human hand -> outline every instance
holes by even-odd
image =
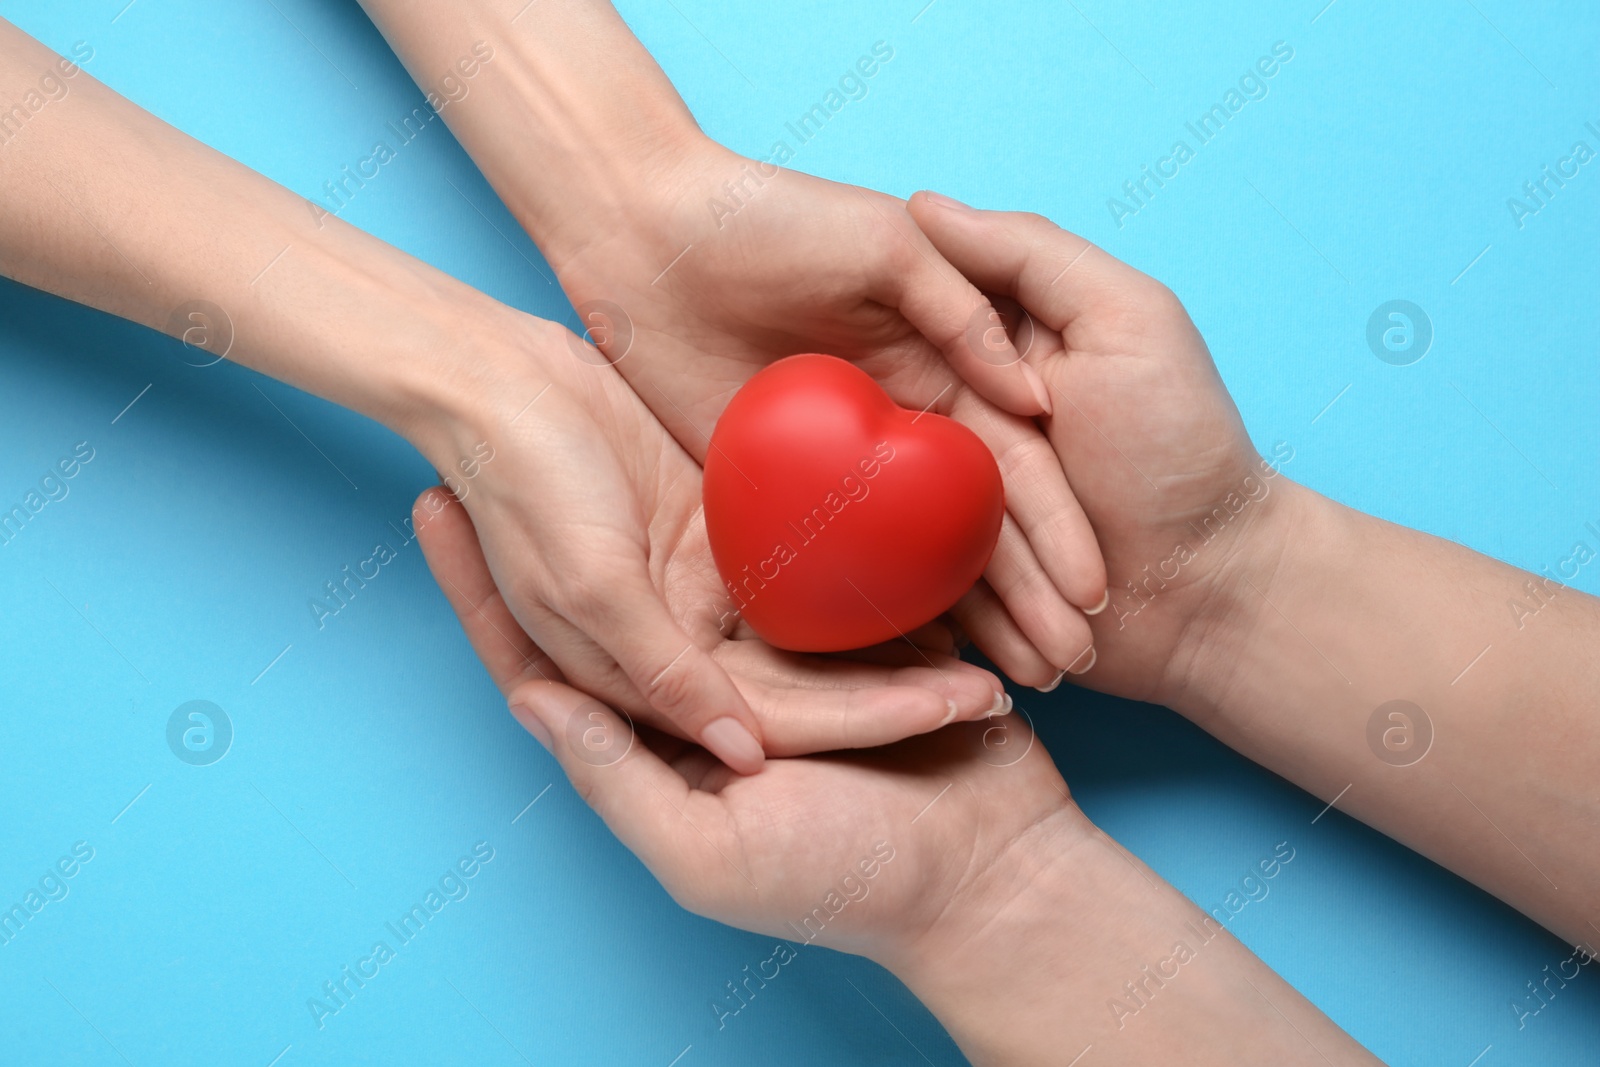
[[[1185,1061],[1200,1065],[1361,1063],[1376,1062],[1206,915],[1084,818],[1022,713],[983,724],[958,724],[867,753],[775,759],[756,777],[737,777],[698,747],[633,725],[568,686],[492,595],[479,602],[452,596],[464,628],[522,724],[558,759],[576,789],[684,908],[778,938],[771,955],[743,978],[748,996],[775,978],[805,945],[814,943],[869,956],[893,971],[936,1014],[974,1064],[1055,1064],[1090,1046],[1104,1063]],[[430,566],[446,590],[492,590],[492,580],[465,516],[455,507],[418,529]],[[1194,976],[1161,990],[1158,1010],[1126,990],[1167,986],[1150,971],[1182,966],[1203,952]],[[711,1004],[720,1021],[736,1006]],[[528,663],[541,664],[544,677],[529,677]]]
[[[1112,610],[1095,621],[1100,662],[1083,680],[1096,688],[1173,707],[1245,755],[1470,880],[1574,943],[1593,932],[1587,912],[1600,879],[1595,842],[1592,791],[1547,788],[1546,783],[1574,781],[1599,748],[1591,708],[1600,603],[1581,594],[1539,595],[1562,587],[1443,540],[1356,512],[1291,481],[1258,456],[1190,318],[1169,290],[1039,216],[975,211],[919,194],[909,208],[935,244],[981,288],[1016,297],[1037,321],[1035,355],[1059,402],[1050,432],[1104,546],[1113,583]],[[1515,610],[1533,603],[1540,614],[1538,639],[1524,638]],[[1511,706],[1538,709],[1549,729],[1504,714]],[[1449,746],[1436,745],[1429,714],[1452,724]],[[1293,451],[1280,445],[1271,460],[1292,459]]]
[[[712,561],[701,512],[699,468],[670,438],[616,373],[590,348],[591,362],[573,357],[581,342],[557,325],[501,308],[490,321],[474,327],[486,353],[446,399],[406,428],[462,501],[437,490],[415,522],[437,546],[444,530],[489,562],[445,587],[453,603],[485,611],[507,635],[535,634],[542,652],[519,660],[531,674],[560,677],[656,726],[700,743],[735,770],[750,774],[761,767],[763,747],[773,755],[882,744],[959,719],[981,718],[1001,710],[1006,699],[994,675],[954,657],[950,638],[932,629],[914,636],[927,645],[871,649],[854,661],[786,653],[770,648],[739,623]]]
[[[563,240],[545,241],[547,253],[591,335],[686,450],[703,461],[711,428],[734,390],[765,364],[794,352],[823,351],[857,362],[903,406],[947,414],[971,427],[999,458],[1009,511],[986,579],[953,612],[975,642],[1015,679],[1034,686],[1048,686],[1064,669],[1088,664],[1090,634],[1084,614],[1104,604],[1105,578],[1100,551],[1058,461],[1031,415],[1049,410],[1038,374],[989,323],[993,313],[983,295],[949,266],[913,225],[901,200],[751,161],[698,138],[657,164],[648,199],[606,219],[569,252]],[[566,235],[584,227],[568,219]]]
[[[417,538],[472,644],[519,719],[560,760],[575,786],[686,908],[746,928],[885,958],[904,952],[940,918],[952,901],[988,884],[1000,859],[1024,840],[1034,847],[1058,833],[1065,839],[1083,828],[1063,782],[1023,716],[1006,715],[983,723],[962,724],[870,753],[771,759],[757,777],[739,777],[699,747],[623,720],[598,701],[566,685],[559,669],[507,612],[464,509],[437,488],[422,495],[417,504]],[[863,709],[857,718],[820,688],[795,692],[783,720],[793,731],[840,737],[851,719],[860,745],[888,735]],[[905,669],[855,663],[845,677],[868,693],[892,693]]]
[[[1096,688],[1141,700],[1172,704],[1183,684],[1192,646],[1219,612],[1230,610],[1233,559],[1278,524],[1264,521],[1285,504],[1291,484],[1258,455],[1202,339],[1178,299],[1167,287],[1038,215],[975,210],[935,194],[919,193],[910,200],[909,212],[941,253],[981,289],[1017,301],[1032,319],[1029,353],[1057,401],[1048,435],[1105,552],[1113,609],[1094,621],[1097,661],[1083,682]]]

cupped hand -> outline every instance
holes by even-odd
[[[987,301],[917,230],[899,199],[746,159],[703,142],[657,176],[651,201],[591,229],[594,237],[551,258],[586,330],[682,446],[703,461],[716,419],[736,388],[767,363],[797,352],[822,351],[856,361],[904,407],[947,414],[973,429],[993,450],[1003,474],[1009,515],[985,580],[954,612],[975,642],[1019,682],[1042,687],[1089,660],[1090,631],[1084,614],[1104,607],[1105,574],[1096,540],[1034,415],[1051,410],[1049,396],[1031,362],[1019,357]]]
[[[1006,699],[994,675],[954,657],[950,636],[932,629],[897,647],[871,650],[852,660],[795,655],[770,648],[739,623],[712,561],[701,511],[700,470],[599,355],[559,326],[507,310],[494,327],[507,356],[483,359],[449,404],[458,417],[433,420],[424,448],[451,488],[425,494],[414,514],[420,537],[436,556],[469,547],[474,566],[457,568],[441,582],[454,605],[475,610],[505,635],[506,650],[536,677],[553,666],[576,686],[678,736],[695,740],[738,772],[759,770],[764,750],[775,755],[881,744],[958,719],[983,717],[1001,710]],[[542,651],[535,656],[524,635],[534,634]]]
[[[559,670],[508,614],[497,596],[470,523],[456,505],[419,526],[419,540],[467,635],[522,724],[555,755],[580,793],[685,908],[744,928],[890,960],[959,911],[965,924],[973,902],[1008,890],[991,884],[1002,856],[1031,850],[1053,854],[1090,830],[1024,715],[1008,714],[979,723],[961,723],[872,752],[773,759],[754,777],[737,776],[700,747],[619,718],[610,708],[565,684]],[[797,730],[817,723],[836,733],[839,709],[828,705],[826,690],[795,694]],[[893,668],[861,666],[860,683],[893,684]]]
[[[1049,439],[1072,478],[1073,491],[1099,537],[1110,578],[1110,611],[1094,620],[1097,662],[1083,683],[1121,695],[1170,703],[1187,667],[1187,638],[1202,630],[1232,561],[1280,498],[1277,464],[1289,456],[1259,457],[1198,331],[1178,299],[1167,287],[1037,214],[980,211],[936,195],[918,193],[908,204],[909,212],[942,255],[984,291],[1017,301],[1030,317],[1031,355],[1056,401]]]

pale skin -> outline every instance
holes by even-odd
[[[1597,754],[1593,706],[1600,605],[1570,589],[1551,590],[1532,622],[1507,608],[1531,577],[1460,547],[1353,512],[1294,484],[1258,456],[1195,328],[1170,290],[1039,216],[976,211],[933,194],[917,194],[908,208],[941,251],[987,292],[1021,301],[1036,325],[1027,356],[1062,399],[1048,430],[1107,549],[1109,573],[1147,580],[1146,564],[1173,559],[1179,542],[1197,545],[1172,576],[1096,619],[1098,660],[1082,682],[1125,697],[1169,704],[1246,753],[1481,885],[1592,955],[1595,936],[1597,805],[1583,773]],[[642,737],[621,760],[598,765],[580,749],[590,727],[626,734],[593,700],[551,678],[525,682],[490,662],[516,717],[559,758],[578,789],[686,907],[759,931],[804,940],[799,923],[879,841],[896,849],[870,893],[823,927],[818,942],[878,959],[927,1002],[975,1063],[1061,1063],[1087,1049],[1099,1063],[1363,1063],[1373,1058],[1226,935],[1200,943],[1197,910],[1086,821],[1041,751],[1013,762],[994,730],[952,728],[870,756],[773,761],[758,778],[734,779],[689,746]],[[447,511],[422,539],[435,574],[473,595],[451,598],[474,645],[491,652],[503,629],[466,520]],[[1407,767],[1383,760],[1367,741],[1371,712],[1398,693],[1426,708],[1439,725],[1431,750]],[[1549,623],[1544,645],[1518,644],[1474,685],[1439,671],[1451,649],[1516,633],[1513,621]],[[1247,501],[1207,540],[1195,530],[1234,494]],[[1006,724],[1001,736],[1018,743],[1028,731]],[[1412,604],[1396,605],[1392,589],[1407,588]],[[1174,964],[1179,943],[1195,958]],[[538,656],[530,640],[515,656]]]
[[[698,596],[715,588],[684,481],[698,478],[693,459],[614,378],[582,379],[559,370],[572,342],[563,331],[509,311],[333,220],[319,220],[296,198],[179,135],[78,74],[67,99],[53,103],[0,153],[10,209],[0,222],[0,268],[9,275],[161,328],[172,308],[198,294],[229,308],[240,334],[230,357],[355,407],[407,434],[446,473],[484,439],[505,447],[499,481],[488,464],[465,503],[486,545],[452,599],[498,624],[474,637],[523,722],[550,742],[581,789],[687,904],[769,932],[815,907],[828,879],[808,898],[742,898],[748,884],[682,884],[695,845],[672,819],[722,826],[758,886],[851,867],[879,840],[907,843],[886,866],[872,910],[847,911],[827,943],[872,955],[903,975],[979,1062],[1053,1062],[1076,1039],[1133,1059],[1218,1054],[1215,1062],[1371,1062],[1364,1053],[1224,934],[1204,948],[1136,1016],[1119,1020],[1100,1002],[1166,956],[1198,913],[1086,823],[1035,754],[1001,769],[957,729],[867,759],[777,759],[757,778],[735,778],[693,747],[666,743],[673,771],[640,748],[606,768],[574,758],[562,731],[583,698],[562,676],[652,722],[703,741],[740,770],[761,765],[696,729],[734,703],[744,730],[778,756],[883,741],[938,725],[959,685],[958,719],[992,710],[993,678],[950,660],[927,679],[890,664],[802,664],[717,627]],[[1538,614],[1508,637],[1518,655],[1469,662],[1478,647],[1497,649],[1528,576],[1439,541],[1344,511],[1281,478],[1131,619],[1127,604],[1096,619],[1086,683],[1171,704],[1259,760],[1436,858],[1575,941],[1592,940],[1597,808],[1577,784],[1596,753],[1590,706],[1597,614],[1593,600],[1546,585]],[[1246,477],[1261,475],[1256,456],[1187,316],[1163,288],[1041,220],[971,213],[918,196],[908,209],[940,252],[984,290],[1015,294],[1046,327],[1026,361],[1056,398],[1048,431],[1090,523],[1108,545],[1112,586],[1160,561]],[[540,554],[580,548],[599,531],[608,568],[637,551],[645,565],[611,595],[655,603],[637,624],[656,639],[610,648],[610,618],[583,615],[593,590],[560,590],[584,559]],[[1365,742],[1370,710],[1399,695],[1428,708],[1438,728],[1434,751],[1407,769],[1377,760]],[[0,99],[20,99],[55,59],[8,26],[0,37]],[[692,686],[661,694],[648,666],[668,635],[709,658]],[[823,855],[771,831],[775,806],[831,842],[863,831],[859,848]],[[954,780],[941,805],[955,835],[923,839],[921,807]],[[906,722],[872,733],[883,709],[860,705],[869,689],[901,702]],[[331,316],[351,323],[360,361],[321,338]],[[538,430],[523,431],[506,397],[540,398]],[[546,464],[551,454],[590,466],[566,483]],[[459,508],[422,523],[424,546],[448,530]],[[1539,707],[1539,736],[1499,709]],[[1067,941],[1061,914],[1104,917]],[[86,144],[118,162],[116,181],[97,171]],[[519,503],[533,480],[549,482],[548,496]],[[515,591],[497,618],[495,584]],[[1549,622],[1536,648],[1522,636]]]
[[[564,0],[528,6],[520,0],[364,0],[363,5],[424,90],[444,95],[447,76],[462,85],[461,59],[492,49],[492,59],[476,65],[466,94],[441,115],[555,269],[565,292],[582,311],[603,300],[622,308],[625,324],[597,310],[584,323],[648,407],[692,456],[703,460],[715,419],[738,386],[768,362],[796,352],[821,351],[857,361],[905,407],[948,414],[969,426],[992,447],[1004,475],[1009,516],[986,576],[952,613],[969,635],[1007,674],[1025,685],[1050,688],[1094,659],[1087,617],[1106,606],[1106,578],[1098,547],[1056,456],[1030,416],[1050,410],[1052,401],[1030,362],[1020,360],[986,301],[920,234],[899,199],[745,159],[706,138],[658,66],[607,2]]]
[[[1197,331],[1175,296],[1159,283],[1036,215],[975,211],[938,196],[917,194],[909,210],[941,252],[982,290],[1018,299],[1039,326],[1029,358],[1060,400],[1048,433],[1106,550],[1113,609],[1093,620],[1098,662],[1080,681],[1101,691],[1171,706],[1234,748],[1484,888],[1574,945],[1600,945],[1600,792],[1591,784],[1600,753],[1600,601],[1451,543],[1350,510],[1279,475],[1268,478]],[[1413,702],[1432,721],[1432,748],[1407,767],[1382,759],[1368,741],[1369,719],[1393,699]],[[1223,524],[1214,515],[1222,509],[1252,493],[1258,497]],[[1401,722],[1384,720],[1389,744],[1406,740]],[[1181,563],[1180,543],[1192,546],[1192,559]]]
[[[156,328],[191,332],[197,346],[221,337],[217,323],[170,316],[198,297],[224,309],[233,327],[229,359],[360,411],[404,435],[465,494],[498,584],[521,627],[536,635],[565,676],[646,721],[697,740],[741,772],[758,771],[764,756],[889,741],[957,719],[985,718],[1006,704],[997,678],[954,657],[950,635],[936,627],[913,636],[926,647],[873,649],[849,659],[798,656],[773,650],[737,624],[710,556],[700,511],[700,469],[597,353],[559,325],[516,312],[309,205],[306,201],[186,136],[109,90],[8,24],[0,21],[0,101],[24,101],[43,84],[54,99],[9,124],[0,157],[6,204],[0,215],[0,274]]]
[[[873,958],[896,974],[936,1015],[976,1065],[1062,1065],[1084,1052],[1084,1065],[1180,1062],[1207,1067],[1373,1064],[1377,1061],[1216,923],[1088,821],[1021,715],[950,728],[867,753],[769,760],[761,775],[739,777],[695,746],[631,727],[581,691],[567,686],[499,601],[465,509],[437,489],[419,499],[414,518],[428,563],[519,722],[558,758],[575,788],[686,909],[781,939],[789,952],[808,941]],[[541,664],[543,677],[529,679],[527,663]]]

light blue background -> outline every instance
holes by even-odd
[[[603,830],[543,753],[507,716],[412,545],[320,633],[306,606],[324,581],[392,535],[432,472],[405,444],[366,421],[229,364],[193,369],[158,335],[7,282],[0,293],[0,502],[7,508],[80,439],[96,448],[95,460],[0,555],[4,681],[0,720],[0,904],[16,900],[77,840],[96,856],[0,955],[0,1061],[116,1064],[571,1063],[956,1063],[961,1057],[938,1026],[893,979],[869,964],[810,948],[720,1033],[707,1003],[772,944],[684,914]],[[1600,21],[1591,4],[1468,0],[1196,4],[947,0],[774,4],[631,0],[624,12],[713,135],[757,155],[878,39],[896,56],[792,165],[901,194],[930,186],[974,203],[1042,211],[1173,285],[1200,325],[1259,445],[1293,444],[1289,474],[1343,501],[1533,569],[1558,561],[1600,511],[1597,357],[1600,160],[1518,229],[1505,201],[1600,123]],[[1167,711],[1067,691],[1022,696],[1090,816],[1207,908],[1282,840],[1297,857],[1232,927],[1242,939],[1369,1048],[1396,1065],[1594,1063],[1600,979],[1591,967],[1519,1031],[1510,1002],[1571,950],[1485,895],[1338,814],[1227,751]],[[356,5],[328,0],[15,1],[3,13],[59,51],[90,42],[90,72],[170,122],[309,196],[421,97]],[[513,304],[555,318],[570,313],[525,257],[449,185],[453,181],[508,235],[517,230],[446,130],[436,123],[352,203],[345,218]],[[496,856],[422,935],[319,1032],[305,1002],[479,840]],[[1296,52],[1268,88],[1120,230],[1105,204],[1280,39]],[[1412,367],[1381,363],[1364,342],[1368,313],[1393,297],[1418,302],[1434,322],[1433,350]],[[236,732],[226,759],[199,769],[175,760],[164,739],[170,711],[197,697],[225,707]],[[278,405],[348,477],[348,482],[262,396]],[[1600,592],[1594,569],[1574,584]]]

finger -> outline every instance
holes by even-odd
[[[979,290],[944,258],[921,232],[906,233],[889,223],[902,239],[886,261],[888,268],[874,297],[897,309],[905,319],[942,352],[953,369],[974,389],[1006,410],[1025,417],[1052,412],[1049,393],[1037,371],[1023,361],[1007,335],[999,315]]]
[[[1059,684],[1062,674],[1027,638],[988,583],[980,580],[950,611],[970,637],[975,645],[1008,676],[1020,684],[1049,691]]]
[[[1007,509],[1025,536],[1024,548],[1068,602],[1085,611],[1103,607],[1107,588],[1106,568],[1094,530],[1070,486],[1054,447],[1033,422],[998,411],[970,394],[962,394],[952,407],[952,416],[975,431],[993,453],[1002,475]]]
[[[577,596],[552,606],[612,656],[642,696],[684,736],[696,740],[734,770],[747,775],[760,771],[764,758],[759,722],[730,677],[676,622],[649,577],[644,559],[615,562],[606,578],[580,586]]]
[[[957,620],[949,612],[940,619],[950,630],[954,641],[956,651],[952,654],[957,655],[966,648],[971,646],[971,639]]]
[[[503,695],[520,682],[531,677],[562,681],[561,671],[518,624],[495,585],[471,519],[460,501],[444,487],[433,487],[422,493],[412,507],[413,527],[429,568],[460,622],[472,646]]]
[[[1032,213],[981,211],[936,194],[921,192],[914,195],[906,207],[930,241],[948,261],[980,288],[1013,296],[1051,328],[1061,332],[1085,309],[1096,304],[1122,306],[1130,303],[1130,288],[1160,284],[1114,258],[1089,242],[1058,227],[1043,217]]]
[[[918,662],[912,665],[853,662],[833,657],[802,657],[776,652],[757,642],[738,642],[718,652],[762,721],[769,754],[787,756],[840,749],[878,746],[937,729],[952,722],[983,719],[1009,711],[1009,700],[995,675],[983,669],[945,656],[906,649]]]
[[[935,620],[906,634],[906,640],[916,647],[953,656],[956,650],[955,638],[949,627],[939,620]]]
[[[689,784],[636,737],[631,724],[603,704],[564,684],[537,680],[519,684],[507,699],[513,716],[556,757],[573,786],[615,835],[668,886],[680,872],[711,866],[710,843],[694,831],[682,814],[691,797]]]
[[[829,691],[783,688],[752,691],[751,702],[762,711],[764,721],[782,724],[768,731],[767,746],[772,757],[792,757],[839,750],[871,748],[887,745],[943,728],[953,722],[979,721],[1010,712],[1009,697],[991,698],[979,714],[960,715],[958,705],[931,688],[887,685]]]
[[[997,548],[985,572],[987,582],[1033,647],[1058,669],[1070,671],[1087,662],[1092,652],[1093,636],[1085,615],[1063,599],[1028,547],[1020,528],[1008,513],[1004,518]]]

